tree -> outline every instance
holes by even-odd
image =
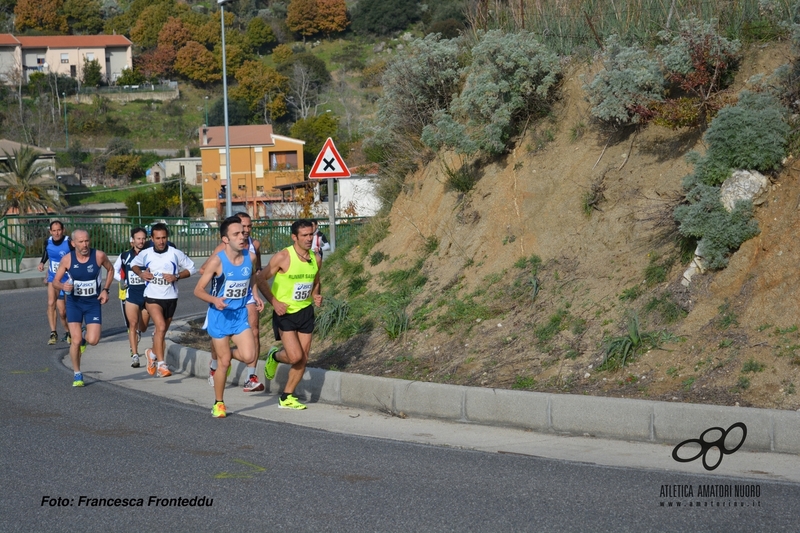
[[[19,0],[14,10],[15,18],[15,26],[18,32],[22,32],[29,29],[47,32],[67,33],[69,30],[66,17],[61,14],[63,0]]]
[[[70,33],[92,35],[100,33],[103,28],[102,7],[99,0],[65,0],[62,9],[62,13],[66,20],[69,27]]]
[[[276,38],[270,26],[260,17],[255,17],[248,24],[245,34],[245,40],[249,48],[255,53],[262,54],[267,52],[271,44],[276,42]]]
[[[231,96],[236,99],[246,101],[253,113],[263,114],[264,122],[270,123],[286,114],[285,96],[289,89],[288,78],[280,74],[274,69],[258,61],[246,61],[236,72],[237,85],[231,89]]]
[[[252,115],[249,105],[246,101],[235,99],[228,99],[228,119],[229,125],[245,125],[250,123]],[[224,126],[224,103],[223,99],[219,99],[213,104],[209,110],[209,126]]]
[[[169,48],[175,53],[192,40],[192,34],[181,19],[174,17],[169,17],[160,30],[158,34],[157,41],[158,47]]]
[[[116,155],[108,158],[105,165],[105,172],[116,178],[122,178],[129,181],[134,178],[141,176],[143,173],[141,167],[141,158],[137,155]]]
[[[304,152],[304,165],[308,167],[312,166],[318,153],[319,153],[328,137],[333,138],[338,144],[337,136],[339,125],[339,118],[329,113],[324,113],[317,116],[298,120],[290,129],[290,135],[295,138],[305,141]],[[341,149],[346,149],[345,145],[339,143]]]
[[[286,22],[288,28],[292,31],[298,33],[303,36],[304,42],[306,37],[313,35],[319,31],[317,16],[317,0],[291,0],[288,6]]]
[[[344,31],[350,23],[347,16],[347,7],[344,0],[317,0],[317,20],[316,22],[319,32],[329,36],[333,33],[338,33]]]
[[[176,71],[191,81],[204,85],[221,80],[221,75],[220,68],[212,52],[208,51],[204,46],[195,41],[190,41],[177,53],[174,65]]]
[[[59,190],[61,187],[49,169],[38,161],[41,154],[30,146],[24,146],[18,150],[14,150],[11,154],[5,153],[6,159],[0,162],[0,208],[0,213],[6,214],[11,210],[16,209],[18,214],[46,213],[50,210],[57,211],[65,204],[60,197],[51,195],[47,189]]]
[[[134,69],[140,71],[145,78],[150,79],[168,76],[172,71],[176,56],[176,52],[169,48],[157,47],[138,56],[134,56]]]
[[[96,87],[100,85],[103,80],[101,67],[99,62],[97,59],[89,60],[85,58],[84,61],[82,77],[82,82],[85,86],[92,87]]]
[[[139,16],[130,31],[131,41],[135,44],[143,49],[148,49],[157,46],[161,29],[172,13],[170,5],[163,3],[152,5],[144,9]]]
[[[353,30],[359,33],[370,33],[380,35],[387,35],[393,32],[401,31],[420,19],[420,9],[418,0],[359,0],[357,7],[353,15]]]

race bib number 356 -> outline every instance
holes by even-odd
[[[307,300],[311,292],[314,283],[295,283],[294,287],[293,298],[294,301],[302,301]]]

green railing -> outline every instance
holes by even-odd
[[[16,273],[20,273],[20,265],[25,254],[25,246],[7,236],[3,230],[6,226],[6,219],[0,219],[0,271]]]
[[[208,228],[199,228],[195,225],[190,226],[190,218],[170,218],[158,219],[114,216],[59,215],[52,217],[4,217],[0,223],[0,258],[16,257],[17,265],[8,271],[18,272],[21,257],[41,257],[49,232],[49,225],[52,220],[61,220],[67,233],[79,228],[89,231],[92,247],[105,251],[108,255],[117,255],[128,249],[131,229],[140,225],[148,230],[152,224],[159,221],[165,222],[169,228],[170,242],[190,256],[208,256],[220,242],[217,221],[207,221]],[[292,244],[290,227],[294,219],[266,219],[253,221],[252,236],[261,241],[261,253],[273,253]],[[355,237],[357,231],[367,219],[363,217],[337,219],[336,228],[337,243],[340,245]],[[320,229],[329,236],[329,223],[321,222]],[[3,262],[0,270],[7,270]]]

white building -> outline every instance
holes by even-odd
[[[11,34],[0,34],[0,81],[7,84],[16,82],[20,71],[24,72],[24,82],[28,81],[31,72],[54,73],[82,79],[84,62],[95,60],[99,62],[102,76],[109,83],[115,82],[125,68],[132,68],[132,42],[123,35],[100,35],[82,36],[78,35],[56,36],[15,36]]]

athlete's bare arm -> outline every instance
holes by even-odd
[[[56,290],[64,290],[64,285],[61,281],[64,276],[68,271],[71,265],[71,254],[66,254],[61,260],[52,283]],[[65,292],[70,292],[72,286],[70,282],[68,289],[70,289]]]
[[[203,265],[204,268],[194,290],[194,295],[203,301],[212,304],[218,310],[224,310],[227,306],[222,297],[217,297],[212,295],[206,291],[206,287],[213,277],[221,273],[222,264],[218,255],[214,254]]]
[[[97,263],[105,269],[107,274],[105,284],[100,292],[98,299],[101,304],[105,304],[109,299],[109,291],[114,279],[114,270],[113,266],[105,252],[97,251],[96,256]]]
[[[267,300],[279,316],[286,314],[287,304],[278,301],[273,294],[267,280],[272,279],[276,274],[288,271],[290,264],[290,256],[288,250],[284,249],[272,256],[267,266],[261,270],[261,274],[256,277],[258,287]]]
[[[264,303],[258,295],[258,291],[256,290],[258,279],[258,271],[254,269],[251,274],[250,285],[252,289],[252,293],[256,306],[257,311],[260,312],[264,309]],[[250,253],[251,264],[256,265],[255,258],[257,254]]]

